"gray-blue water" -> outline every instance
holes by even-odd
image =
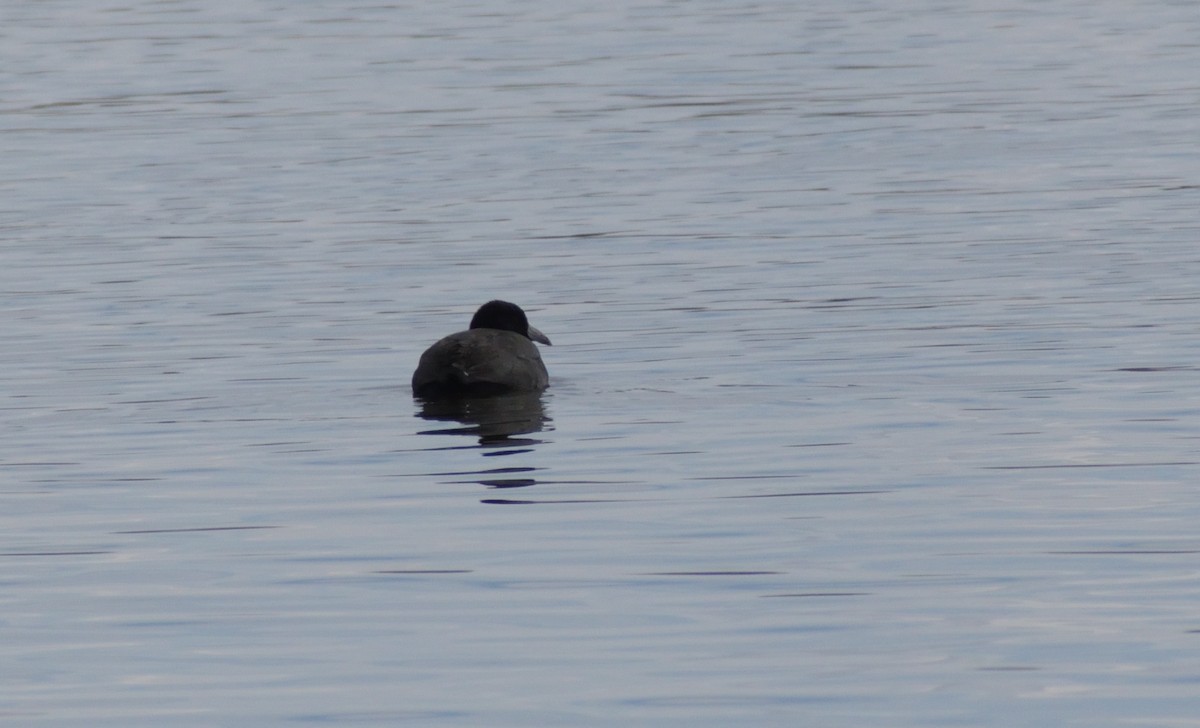
[[[1200,714],[1200,113],[1200,17],[1193,2],[1084,0],[1045,3],[717,2],[398,3],[43,1],[0,5],[0,721],[22,726],[418,725],[423,726],[1190,726]],[[543,397],[444,413],[412,401],[407,381],[421,351],[495,296],[517,301],[556,345],[542,349],[553,383]]]

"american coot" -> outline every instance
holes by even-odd
[[[428,398],[464,396],[483,396],[513,392],[534,392],[544,390],[548,384],[547,372],[534,341],[550,345],[550,339],[528,323],[527,316],[519,306],[505,301],[493,300],[480,307],[472,319],[468,330],[449,335],[435,343],[423,353],[412,379],[413,396]]]

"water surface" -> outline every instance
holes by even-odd
[[[1197,20],[1187,4],[1114,2],[894,7],[879,3],[445,3],[433,6],[195,2],[112,4],[65,1],[0,9],[5,64],[0,119],[3,158],[0,509],[0,715],[19,725],[798,725],[1190,725],[1197,713],[1200,537],[1196,316],[1198,297]],[[543,350],[553,385],[543,396],[449,412],[412,401],[407,381],[421,351],[494,296],[518,301],[556,344]]]

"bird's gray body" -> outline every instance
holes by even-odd
[[[438,341],[423,353],[412,379],[413,392],[418,396],[486,395],[510,392],[533,392],[545,389],[549,381],[548,374],[537,347],[528,337],[511,331],[483,328],[476,328],[449,335]]]

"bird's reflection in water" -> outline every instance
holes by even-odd
[[[519,437],[544,431],[551,420],[546,414],[541,393],[516,393],[488,397],[423,400],[417,416],[435,422],[458,422],[464,426],[422,431],[422,434],[478,436],[480,446],[489,447],[533,446],[543,441],[535,438]]]
[[[463,426],[425,430],[419,434],[473,436],[478,438],[478,444],[472,447],[485,448],[484,456],[504,456],[530,452],[544,440],[528,436],[546,430],[551,419],[546,415],[541,393],[519,393],[480,398],[467,398],[423,400],[417,416],[434,422],[457,422]],[[473,481],[490,488],[519,488],[535,485],[537,480],[528,476],[539,467],[503,467],[456,474],[484,477]],[[525,477],[504,477],[521,473]]]

